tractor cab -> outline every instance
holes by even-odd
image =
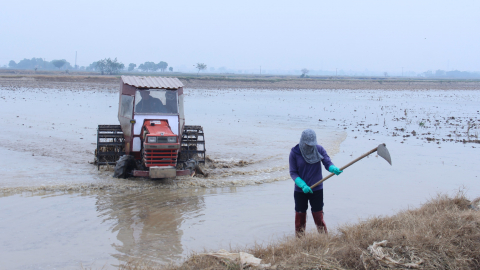
[[[117,142],[122,149],[117,147],[113,153],[118,156],[109,156],[113,151],[104,151],[108,152],[104,158],[117,162],[122,155],[128,156],[125,167],[133,167],[132,174],[136,176],[148,176],[152,178],[160,178],[173,177],[184,174],[191,174],[192,169],[190,164],[205,163],[205,148],[203,134],[203,128],[199,126],[185,126],[183,84],[176,78],[121,76],[122,82],[119,93],[119,102],[118,119],[120,124],[114,132],[110,126],[99,125],[99,144],[103,136],[107,136],[112,132],[118,135],[120,131],[123,136],[123,144],[114,138],[110,138],[112,142]],[[102,151],[97,147],[97,160],[100,164],[102,156],[98,156]],[[135,166],[130,161],[135,159]],[[129,168],[124,169],[129,172]]]

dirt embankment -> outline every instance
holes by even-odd
[[[36,89],[34,88],[43,89],[41,88],[64,90],[117,90],[120,84],[119,78],[102,76],[68,76],[60,75],[62,76],[40,75],[14,75],[8,76],[4,75],[0,75],[0,87],[12,90],[23,88]]]
[[[479,198],[471,202],[460,194],[454,197],[440,196],[428,202],[420,208],[403,211],[391,217],[374,217],[353,225],[345,225],[338,228],[337,232],[327,235],[310,232],[304,237],[300,239],[288,237],[278,242],[263,246],[256,246],[246,250],[234,250],[230,252],[247,252],[262,260],[262,264],[271,264],[266,269],[401,269],[419,268],[424,269],[480,269],[480,240],[480,213],[478,208]],[[131,262],[120,269],[243,269],[238,261],[231,261],[198,254],[193,254],[180,266],[155,267],[143,262]]]
[[[480,81],[435,81],[413,80],[386,80],[368,79],[364,80],[352,79],[330,79],[332,78],[310,79],[289,78],[279,79],[195,79],[186,78],[181,81],[184,82],[186,88],[215,89],[246,89],[250,88],[257,89],[337,89],[364,90],[418,90],[429,90],[433,89],[440,90],[450,90],[454,89],[463,90],[473,90],[480,89]]]
[[[378,89],[397,90],[429,90],[433,89],[440,90],[480,90],[480,80],[431,80],[411,78],[399,79],[401,78],[359,78],[337,77],[322,77],[300,78],[292,76],[202,76],[198,77],[181,74],[172,74],[165,77],[177,77],[184,83],[185,88],[198,89],[317,89],[329,89],[374,90]],[[59,88],[66,87],[74,88],[97,87],[112,89],[117,88],[120,82],[120,75],[113,76],[78,73],[39,74],[31,73],[0,73],[0,86],[9,87]],[[150,75],[148,74],[127,74],[130,75]]]

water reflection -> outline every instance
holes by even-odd
[[[181,226],[186,220],[193,217],[198,218],[205,206],[204,195],[212,192],[205,189],[195,190],[180,190],[168,191],[155,189],[155,190],[132,191],[98,194],[96,205],[98,211],[105,221],[114,220],[114,225],[110,230],[122,244],[113,245],[118,252],[114,257],[125,262],[132,258],[145,257],[155,261],[168,262],[178,260],[185,252],[181,239],[183,233]]]

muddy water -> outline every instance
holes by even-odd
[[[320,141],[332,155],[335,164],[339,167],[384,141],[392,156],[394,167],[374,155],[365,159],[325,183],[325,216],[329,227],[374,215],[387,215],[396,210],[418,205],[439,192],[452,192],[465,187],[468,196],[477,197],[480,191],[476,184],[480,171],[477,166],[478,144],[444,141],[452,131],[449,116],[472,122],[478,118],[480,91],[263,91],[257,90],[231,91],[203,90],[187,91],[187,124],[202,124],[206,130],[207,150],[218,166],[210,169],[213,178],[202,183],[208,187],[209,181],[226,183],[223,187],[210,188],[188,187],[187,183],[198,181],[190,179],[167,182],[111,179],[108,172],[98,172],[89,164],[96,124],[115,123],[115,109],[105,109],[116,104],[116,94],[108,92],[80,92],[64,91],[60,102],[44,107],[42,100],[55,99],[55,91],[25,89],[15,92],[3,89],[0,93],[3,98],[1,119],[16,136],[12,137],[2,132],[1,163],[9,165],[2,168],[0,187],[6,187],[0,201],[0,228],[4,233],[1,238],[0,259],[8,269],[78,268],[80,264],[87,267],[110,268],[134,258],[144,258],[160,263],[177,262],[193,251],[243,246],[277,240],[293,232],[293,185],[291,181],[269,181],[288,179],[286,159],[289,150],[296,142],[302,129],[309,127],[316,129]],[[33,188],[31,192],[11,193],[42,185],[48,190],[56,186],[86,186],[83,192],[43,192]],[[467,138],[465,125],[453,128],[457,137],[473,139],[479,127],[471,125]],[[32,127],[25,127],[16,121],[17,108],[22,102],[30,105],[23,115]],[[109,189],[100,191],[87,188],[98,183],[108,183]],[[51,132],[49,122],[41,119],[54,119],[61,132]],[[99,103],[85,110],[79,107],[90,102]],[[441,124],[433,126],[423,119],[438,120]],[[23,133],[35,129],[35,140]],[[61,155],[64,147],[76,155]],[[420,136],[403,137],[415,130]],[[77,104],[70,109],[61,103]],[[433,136],[440,141],[426,140]],[[310,218],[308,228],[314,227]],[[44,114],[36,113],[40,107]]]
[[[98,124],[116,124],[118,97],[116,91],[90,91],[18,88],[0,90],[0,102],[2,102],[2,113],[0,119],[4,124],[5,130],[0,135],[0,151],[5,151],[3,156],[11,155],[9,151],[15,152],[12,166],[5,170],[1,188],[18,191],[39,189],[46,190],[83,190],[85,186],[92,185],[98,187],[135,187],[142,184],[153,185],[149,182],[143,184],[138,181],[119,181],[108,176],[112,173],[100,173],[89,162],[93,161],[93,155],[96,145],[96,128]],[[311,125],[308,118],[290,117],[290,112],[296,110],[290,103],[301,101],[300,96],[293,95],[291,100],[272,100],[275,96],[274,92],[207,91],[194,91],[186,94],[186,124],[203,125],[207,140],[207,154],[214,161],[208,178],[201,181],[179,181],[174,185],[182,187],[219,185],[226,186],[268,182],[285,179],[287,153],[292,145],[297,141],[299,132]],[[319,131],[324,139],[323,144],[333,153],[338,151],[340,142],[345,138],[347,132],[323,127]]]

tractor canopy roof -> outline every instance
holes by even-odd
[[[133,76],[121,76],[122,84],[128,85],[132,86],[136,88],[157,89],[165,89],[174,90],[184,87],[183,83],[177,78],[159,77],[134,76]]]

